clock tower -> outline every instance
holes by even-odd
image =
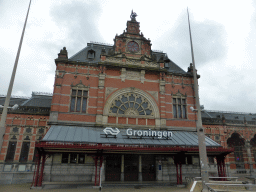
[[[137,58],[146,57],[150,59],[151,57],[151,44],[150,40],[145,38],[143,34],[140,31],[140,23],[136,21],[136,17],[137,15],[133,10],[130,16],[131,20],[127,22],[127,27],[121,35],[117,35],[114,40],[114,54],[116,55],[121,54],[126,57],[129,58]]]

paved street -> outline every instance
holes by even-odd
[[[85,192],[83,191],[90,192],[98,192],[99,190],[100,189],[90,187],[78,186],[75,188],[68,188],[68,185],[67,188],[55,189],[31,189],[30,191],[30,184],[16,184],[18,185],[12,184],[14,185],[0,185],[0,192],[25,192],[29,191],[33,192],[44,192],[42,191],[49,192]],[[126,192],[134,191],[139,192],[168,192],[172,191],[179,192],[189,192],[189,189],[185,188],[180,188],[172,186],[146,186],[148,187],[140,186],[124,186],[120,187],[110,187],[102,188],[101,192],[121,192],[119,191]]]

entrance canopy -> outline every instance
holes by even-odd
[[[161,137],[161,135],[164,131],[159,132],[158,130],[151,130],[151,135],[152,135],[152,131],[156,131],[156,136],[147,136],[143,135],[143,130],[142,130],[142,135],[140,136],[137,134],[139,130],[131,129],[118,129],[120,132],[116,135],[106,134],[103,128],[85,127],[63,126],[57,126],[53,125],[42,140],[48,142],[63,142],[86,143],[93,143],[112,144],[135,145],[150,145],[173,146],[198,146],[198,137],[196,132],[176,131],[171,131],[166,131],[166,135],[169,132],[169,138],[164,138],[163,133]],[[206,138],[206,147],[221,147],[221,145],[207,137]],[[112,130],[117,131],[113,127]],[[131,133],[133,135],[127,135]]]
[[[35,145],[45,151],[59,152],[65,149],[74,150],[96,152],[94,151],[102,150],[106,152],[121,151],[144,151],[156,153],[166,153],[184,151],[198,153],[198,137],[196,132],[179,131],[155,130],[145,129],[141,130],[129,128],[125,128],[121,129],[108,127],[106,128],[84,127],[65,126],[53,125],[41,141]],[[205,139],[208,154],[209,153],[214,154],[228,154],[234,150],[229,149],[223,149],[221,145],[207,137]]]

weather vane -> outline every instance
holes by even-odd
[[[138,16],[134,11],[133,13],[133,9],[130,16],[130,17],[132,21],[136,21],[136,17]]]

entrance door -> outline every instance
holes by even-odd
[[[138,181],[138,163],[139,163],[138,159],[138,155],[124,155],[124,181]]]
[[[156,179],[156,173],[155,160],[155,156],[153,155],[142,155],[142,180],[145,181],[155,181]]]
[[[106,157],[106,164],[105,177],[105,181],[120,181],[121,175],[121,155],[116,154],[112,154],[107,156]]]

